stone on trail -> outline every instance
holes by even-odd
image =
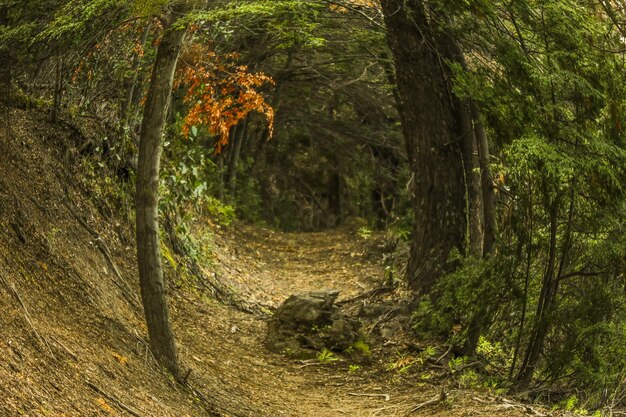
[[[340,313],[334,303],[340,292],[336,290],[326,290],[292,295],[277,309],[269,322],[266,345],[269,350],[300,359],[314,358],[319,351],[326,349],[337,351],[342,351],[349,348],[358,338],[359,323],[346,317]]]

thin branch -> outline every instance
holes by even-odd
[[[11,291],[15,298],[21,306],[24,312],[24,316],[27,322],[33,331],[37,338],[41,344],[49,353],[53,359],[57,359],[56,358],[48,342],[37,330],[31,319],[30,315],[27,308],[18,292],[14,285],[8,283],[3,276],[0,275],[0,281],[4,284],[7,289]]]
[[[142,415],[138,412],[111,395],[107,393],[91,382],[86,380],[86,383],[89,387],[115,404],[119,408],[136,417],[142,417]]]
[[[320,0],[325,3],[338,6],[347,9],[356,13],[367,19],[371,23],[382,30],[386,30],[385,25],[381,23],[358,8],[346,3],[330,0]]]
[[[348,393],[348,395],[353,396],[373,397],[379,398],[378,397],[385,399],[383,400],[385,401],[389,401],[390,399],[390,395],[388,394],[368,393]]]
[[[429,406],[438,404],[444,402],[447,398],[447,394],[444,387],[442,387],[441,392],[436,396],[431,399],[424,402],[415,406],[410,410],[408,414],[414,413],[415,412],[421,409]]]

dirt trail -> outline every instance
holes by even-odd
[[[213,388],[212,394],[223,412],[233,416],[290,416],[294,417],[375,416],[470,416],[474,415],[509,416],[525,415],[523,408],[484,398],[473,399],[475,394],[447,387],[448,400],[410,413],[411,409],[438,396],[441,388],[438,382],[426,383],[417,373],[407,374],[389,369],[390,364],[411,358],[401,352],[401,342],[391,342],[384,347],[372,336],[372,356],[370,360],[358,363],[358,370],[350,373],[350,359],[346,358],[331,364],[303,363],[269,352],[263,347],[266,325],[264,320],[215,303],[204,303],[199,300],[187,300],[179,305],[176,323],[184,344],[189,350],[186,356],[195,359],[199,374],[196,384]],[[222,278],[232,279],[238,290],[268,305],[276,306],[291,294],[326,288],[340,289],[344,298],[352,297],[381,284],[383,273],[373,238],[365,239],[348,230],[301,234],[282,233],[243,226],[217,233],[213,250]]]
[[[363,238],[348,229],[311,233],[284,233],[242,225],[216,234],[215,264],[230,280],[252,297],[272,306],[277,306],[291,294],[324,289],[336,289],[340,291],[340,300],[353,297],[380,284],[383,274],[382,267],[377,263],[379,256],[374,254],[376,244],[373,238]]]

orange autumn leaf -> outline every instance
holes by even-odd
[[[273,127],[274,111],[260,92],[260,88],[266,85],[273,85],[274,81],[264,73],[255,73],[249,72],[247,66],[237,64],[238,54],[228,54],[221,57],[204,46],[196,44],[184,52],[182,62],[186,63],[177,81],[177,87],[184,87],[186,92],[184,100],[190,107],[183,121],[182,130],[183,135],[188,137],[192,126],[205,126],[210,134],[217,135],[216,152],[219,153],[228,142],[230,130],[242,120],[251,112],[255,111],[263,115],[267,121],[271,138]]]

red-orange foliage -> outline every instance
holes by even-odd
[[[228,142],[230,129],[251,112],[256,111],[264,115],[269,125],[270,137],[273,129],[274,113],[273,109],[265,100],[258,89],[266,84],[274,84],[273,80],[264,73],[250,73],[247,67],[236,63],[237,54],[229,54],[221,57],[199,45],[193,45],[191,50],[186,51],[181,60],[184,65],[182,72],[183,79],[179,82],[187,89],[184,101],[192,105],[183,122],[182,130],[183,134],[188,137],[192,126],[205,126],[211,134],[218,135],[218,139],[215,152],[219,153]]]

